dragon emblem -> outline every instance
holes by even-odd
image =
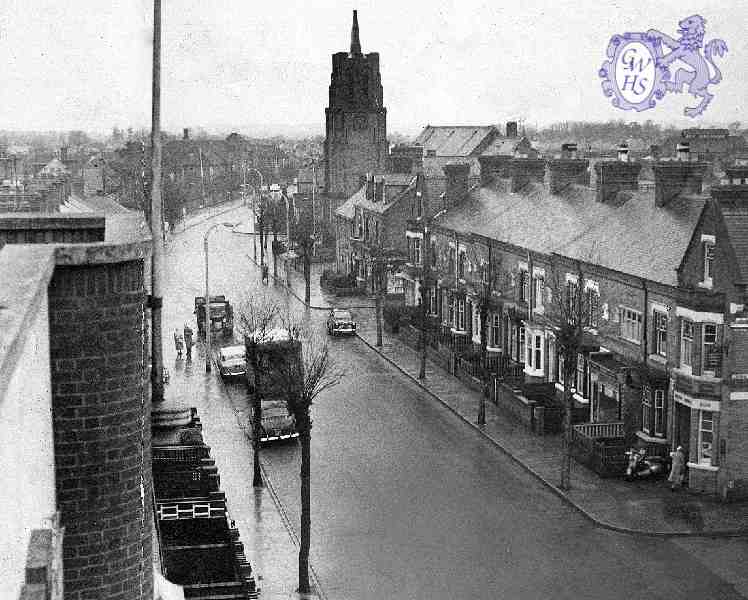
[[[699,15],[692,15],[678,22],[679,39],[675,39],[657,30],[651,29],[645,33],[628,33],[612,36],[607,51],[609,59],[600,67],[599,76],[604,79],[602,86],[605,96],[613,96],[613,105],[624,110],[633,109],[639,111],[650,109],[669,92],[681,93],[685,90],[700,101],[697,106],[684,108],[684,114],[692,118],[703,114],[714,96],[708,86],[718,84],[723,76],[714,61],[714,55],[721,57],[728,51],[726,42],[720,39],[713,39],[704,45],[706,19]],[[677,61],[691,68],[678,68],[671,77],[670,67]],[[663,46],[671,51],[664,54]]]

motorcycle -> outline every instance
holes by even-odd
[[[644,449],[636,450],[632,447],[626,454],[628,458],[628,463],[625,476],[627,480],[650,478],[655,478],[665,476],[669,470],[669,459],[658,456],[648,456]]]

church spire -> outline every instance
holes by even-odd
[[[360,41],[359,38],[359,29],[357,17],[357,10],[353,10],[353,21],[351,33],[351,43],[350,54],[353,56],[359,56],[362,54]]]

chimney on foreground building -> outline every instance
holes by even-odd
[[[638,191],[638,179],[642,164],[635,162],[629,162],[629,150],[627,144],[621,144],[618,148],[618,160],[606,160],[595,163],[594,167],[597,181],[596,190],[596,201],[613,204],[619,191]]]
[[[509,121],[506,123],[506,127],[505,131],[506,133],[505,138],[518,138],[518,123],[515,121]]]
[[[511,173],[511,187],[510,192],[515,193],[520,192],[532,182],[543,183],[545,178],[545,170],[546,162],[544,159],[524,158],[512,158],[509,164],[509,168]]]
[[[486,186],[491,184],[502,178],[507,178],[511,176],[510,164],[512,159],[511,155],[485,155],[478,158],[480,166],[480,177],[482,186]]]
[[[449,164],[442,167],[447,179],[445,194],[446,200],[445,207],[452,207],[460,203],[468,191],[468,184],[470,168],[470,164]]]
[[[570,185],[574,184],[585,185],[589,185],[589,161],[585,159],[578,159],[577,143],[566,143],[562,145],[561,158],[550,160],[548,164],[549,168],[549,186],[551,194],[559,194]]]
[[[677,160],[665,161],[658,161],[653,166],[655,181],[655,204],[659,207],[665,206],[672,200],[685,193],[698,194],[702,193],[703,181],[708,167],[707,163],[692,161],[688,141],[677,144],[676,151]]]

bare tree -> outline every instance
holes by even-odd
[[[486,257],[479,256],[474,245],[469,245],[469,252],[471,263],[475,266],[474,271],[478,275],[473,277],[470,285],[474,302],[479,313],[480,332],[480,362],[485,385],[488,372],[488,322],[490,312],[499,308],[494,293],[498,288],[501,271],[501,262],[495,255],[492,243],[488,240]],[[481,426],[485,424],[485,407],[486,389],[481,392],[481,401],[479,407],[478,422]]]
[[[239,309],[239,328],[244,336],[248,362],[252,372],[247,378],[248,394],[251,398],[252,416],[252,442],[254,459],[253,472],[253,486],[260,488],[263,484],[260,466],[260,448],[262,413],[262,400],[265,387],[258,359],[257,344],[265,338],[268,331],[277,325],[280,315],[280,308],[277,303],[264,295],[252,295],[243,302]]]
[[[585,290],[581,262],[576,261],[575,275],[562,280],[560,275],[561,267],[556,262],[552,265],[553,277],[551,284],[552,304],[552,317],[555,333],[557,354],[562,358],[563,396],[564,415],[563,428],[563,448],[560,478],[560,488],[566,490],[570,489],[572,427],[573,399],[572,390],[577,369],[578,355],[583,347],[585,327],[589,325],[592,306],[588,300]]]
[[[313,403],[322,393],[338,384],[344,373],[338,369],[331,356],[327,343],[321,340],[319,336],[311,333],[298,322],[286,316],[284,326],[288,333],[288,343],[276,345],[276,353],[271,360],[272,367],[269,372],[275,383],[284,393],[289,411],[294,417],[301,448],[300,482],[301,492],[301,510],[299,564],[299,593],[310,593],[309,572],[309,560],[311,525],[311,436],[312,422],[310,410]]]
[[[291,225],[291,233],[296,249],[301,255],[303,262],[305,285],[305,303],[309,306],[311,293],[311,260],[313,255],[315,240],[313,229],[313,223],[308,219],[300,218]]]

